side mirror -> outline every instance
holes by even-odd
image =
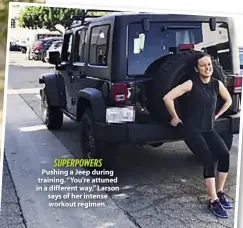
[[[50,64],[57,65],[61,63],[60,53],[57,51],[52,51],[54,52],[49,52],[49,60],[48,61]]]
[[[210,30],[212,31],[216,31],[217,24],[216,19],[217,18],[210,18],[209,22]]]

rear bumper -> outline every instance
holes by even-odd
[[[130,123],[118,124],[96,123],[95,127],[96,137],[100,139],[105,141],[116,142],[121,142],[141,144],[146,144],[156,142],[174,141],[183,139],[183,138],[178,129],[173,127],[169,125],[153,123],[143,124]],[[219,119],[216,122],[216,128],[217,132],[222,133],[228,133],[237,134],[239,133],[240,119],[240,113]]]
[[[42,54],[40,51],[32,51],[31,54],[32,57],[35,58],[40,58]]]

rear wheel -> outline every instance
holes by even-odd
[[[117,156],[116,152],[118,145],[115,143],[111,143],[103,141],[100,140],[95,137],[94,122],[92,113],[91,109],[86,109],[86,110],[82,118],[81,127],[81,147],[83,158],[90,159],[102,159],[102,167],[93,167],[96,169],[101,168],[112,169],[115,167],[116,159]]]
[[[43,120],[48,129],[59,129],[62,127],[63,121],[63,114],[59,107],[53,107],[49,106],[46,91],[46,89],[43,89],[41,106],[42,108],[42,114]]]
[[[26,48],[22,48],[21,51],[24,55],[26,52]]]

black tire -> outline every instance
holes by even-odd
[[[103,141],[100,140],[96,138],[94,127],[94,121],[92,112],[91,108],[90,110],[88,107],[83,115],[81,123],[81,140],[80,138],[81,148],[83,158],[88,159],[103,159],[102,163],[102,167],[94,167],[95,170],[96,169],[100,169],[104,168],[109,169],[115,169],[115,167],[117,155],[116,151],[118,146],[116,143],[111,143]],[[92,170],[93,168],[88,168]]]
[[[229,133],[224,133],[226,134],[220,134],[221,137],[225,143],[229,151],[231,150],[233,143],[233,134]]]
[[[170,115],[168,112],[162,99],[164,95],[170,91],[174,87],[184,82],[194,76],[196,76],[196,73],[193,67],[195,59],[196,54],[201,52],[197,51],[186,51],[178,54],[167,56],[164,60],[162,57],[162,62],[159,68],[157,62],[156,67],[149,69],[154,69],[155,69],[153,76],[152,85],[151,83],[152,88],[148,87],[148,91],[147,91],[149,102],[148,101],[149,106],[148,108],[151,113],[156,120],[167,123],[170,119]],[[221,74],[222,71],[219,65],[213,60],[213,64],[214,70],[213,77],[222,81],[225,82],[225,74]],[[175,103],[176,108],[180,116],[181,111],[179,106],[180,102],[183,102],[183,98],[179,98]],[[152,71],[150,70],[150,75]]]
[[[162,63],[165,62],[166,59],[168,59],[168,57],[172,56],[172,54],[168,54],[170,55],[163,56],[157,59],[149,65],[145,72],[145,73],[147,76],[151,76],[153,77],[155,72],[160,69]]]
[[[47,96],[46,89],[43,89],[42,96],[42,102],[41,102],[43,121],[47,127],[48,129],[53,130],[57,130],[61,128],[63,124],[63,114],[59,107],[50,107],[48,104],[48,100]]]

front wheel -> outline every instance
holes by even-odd
[[[118,145],[115,143],[111,143],[99,140],[95,136],[94,124],[92,112],[90,109],[87,109],[84,114],[82,118],[81,127],[81,147],[83,158],[88,159],[102,159],[102,164],[102,168],[110,169],[112,169],[115,167],[116,159],[117,156],[116,152]],[[101,167],[94,167],[97,168],[101,168]]]
[[[48,129],[53,130],[59,129],[62,127],[63,121],[63,114],[59,107],[53,107],[49,106],[47,96],[46,89],[43,89],[42,96],[41,106],[42,110],[42,117],[44,122]]]

